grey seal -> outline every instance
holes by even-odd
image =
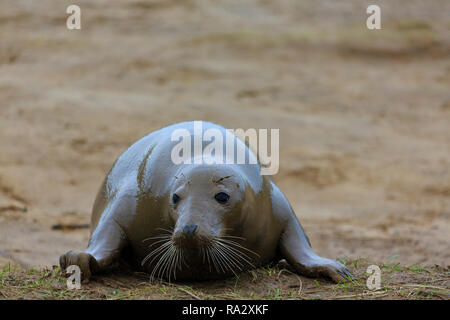
[[[285,196],[268,175],[261,175],[259,162],[252,164],[183,163],[175,165],[170,155],[177,143],[170,137],[176,128],[186,130],[194,136],[194,122],[182,122],[160,129],[142,138],[130,146],[115,162],[105,179],[97,195],[92,211],[90,240],[86,251],[70,251],[60,257],[60,266],[64,269],[70,265],[79,265],[85,282],[93,274],[109,269],[121,259],[125,259],[135,267],[149,273],[152,277],[170,280],[200,280],[221,278],[284,259],[300,274],[311,277],[326,277],[337,283],[351,276],[347,268],[338,261],[318,256],[311,248],[310,241]],[[250,157],[257,157],[242,140],[233,135],[237,150],[243,151]],[[210,122],[202,122],[202,133],[211,128],[226,135],[226,128]]]

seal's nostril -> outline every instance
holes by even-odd
[[[194,225],[185,225],[183,228],[183,232],[188,236],[193,236],[197,228],[197,225],[193,224]]]

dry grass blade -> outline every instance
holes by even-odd
[[[344,299],[355,298],[367,296],[374,296],[378,298],[379,297],[387,296],[389,294],[386,292],[368,292],[366,293],[360,293],[348,295],[339,296],[335,296],[326,298],[324,298],[325,300]]]
[[[189,295],[197,300],[202,300],[202,299],[188,290],[182,287],[177,287],[177,289]]]
[[[302,282],[300,277],[296,274],[286,269],[281,269],[278,274],[277,277],[278,280],[282,272],[286,272],[293,275],[298,279],[299,283],[298,295],[300,296],[302,292],[303,283]]]
[[[448,291],[450,290],[450,288],[446,288],[442,287],[433,286],[421,284],[405,284],[401,286],[403,286],[407,287],[424,288],[434,289]]]

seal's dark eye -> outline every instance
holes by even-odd
[[[173,194],[172,198],[173,204],[177,204],[180,199],[180,198],[177,194]]]
[[[223,192],[222,192],[215,194],[215,200],[220,203],[223,204],[227,202],[229,200],[230,196],[227,194]]]

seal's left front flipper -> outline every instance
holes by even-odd
[[[321,257],[313,252],[308,242],[305,234],[300,224],[294,215],[286,225],[280,240],[279,249],[282,257],[286,259],[296,270],[300,274],[311,277],[323,277],[328,278],[335,282],[341,282],[352,279],[352,277],[348,269],[338,261]]]
[[[298,273],[306,276],[315,277],[322,276],[330,279],[336,282],[350,280],[352,277],[348,269],[338,261],[321,257],[316,254],[312,251],[310,243],[301,225],[283,193],[279,190],[277,186],[272,184],[272,198],[274,214],[280,219],[284,221],[284,228],[280,237],[278,250],[282,258],[284,258],[295,268]]]

